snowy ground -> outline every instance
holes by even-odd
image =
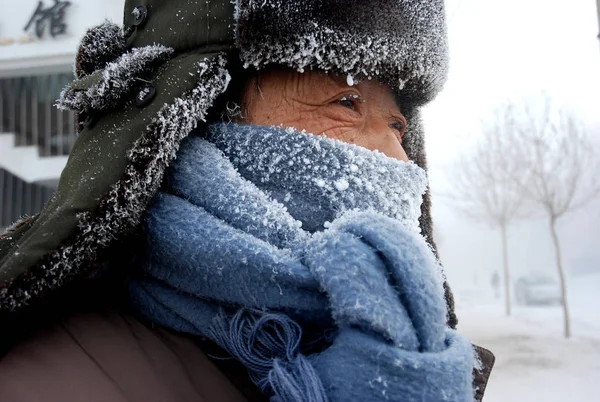
[[[474,303],[472,298],[459,298],[458,312],[460,321],[459,330],[476,343],[493,351],[497,359],[496,364],[483,402],[530,401],[556,402],[571,401],[600,402],[600,275],[573,280],[570,287],[572,291],[573,339],[565,340],[562,336],[562,311],[560,307],[516,307],[511,317],[505,317],[502,304],[492,301]]]

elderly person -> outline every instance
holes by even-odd
[[[444,10],[441,0],[378,1],[228,1],[146,0],[139,3],[126,0],[124,28],[107,23],[86,34],[76,62],[78,79],[65,89],[58,105],[80,112],[80,133],[55,195],[40,214],[20,222],[0,239],[0,295],[3,356],[0,361],[0,400],[21,401],[256,401],[469,401],[482,398],[493,356],[473,346],[453,329],[456,324],[451,296],[434,253],[419,107],[436,96],[446,76]]]

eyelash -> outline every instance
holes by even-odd
[[[360,98],[360,96],[353,94],[349,94],[336,101],[336,103],[337,103],[343,107],[344,107],[348,108],[352,110],[356,110],[357,105],[364,102],[365,101]],[[348,106],[343,104],[343,102],[349,102],[351,103],[351,107]]]
[[[390,126],[391,128],[396,130],[400,133],[401,137],[403,137],[405,133],[406,128],[406,124],[404,122],[400,121],[390,124]],[[400,127],[397,126],[399,125]]]

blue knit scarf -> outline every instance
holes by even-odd
[[[191,136],[182,143],[177,160],[169,170],[164,190],[157,195],[145,219],[147,246],[142,256],[144,275],[131,282],[130,291],[134,309],[145,318],[172,329],[209,338],[246,366],[252,379],[273,402],[358,401],[473,401],[472,376],[474,353],[469,342],[447,327],[441,271],[433,254],[419,232],[418,217],[426,180],[424,171],[414,164],[393,160],[380,153],[319,136],[282,129],[221,123],[208,126],[202,136]]]

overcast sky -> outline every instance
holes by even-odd
[[[559,103],[567,104],[581,115],[596,137],[600,136],[600,42],[597,38],[599,28],[595,0],[447,0],[451,59],[449,80],[443,93],[424,111],[432,187],[434,191],[450,184],[448,171],[453,161],[475,140],[480,122],[498,105],[508,100],[514,101],[546,91]],[[499,234],[488,228],[469,223],[446,206],[444,200],[434,196],[434,213],[443,261],[451,277],[457,281],[477,279],[485,285],[489,284],[489,274],[501,267]],[[584,266],[600,266],[600,253],[597,246],[600,236],[600,200],[561,223],[561,237],[565,243],[565,256],[569,270],[573,272]],[[522,222],[510,229],[511,261],[517,273],[545,270],[550,274],[555,273],[551,245],[545,221]]]
[[[597,38],[598,26],[595,0],[448,0],[447,5],[449,20],[450,54],[451,58],[449,79],[444,91],[427,110],[426,119],[429,151],[433,162],[440,163],[452,158],[452,154],[462,146],[461,141],[469,141],[467,134],[476,129],[478,122],[496,105],[508,99],[516,101],[521,97],[545,91],[551,94],[558,102],[570,104],[592,125],[600,126],[600,42]]]

